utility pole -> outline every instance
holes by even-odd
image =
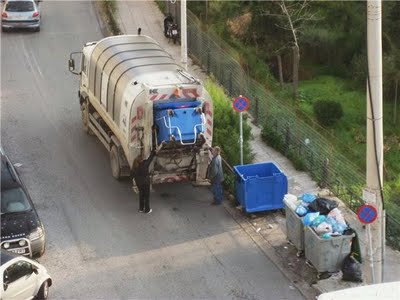
[[[381,192],[383,187],[383,111],[382,99],[383,99],[382,86],[382,4],[381,0],[367,0],[367,39],[368,61],[367,100],[367,161],[366,184],[363,193],[363,197],[367,204],[374,205],[378,214],[376,222],[366,225],[367,242],[365,251],[366,257],[364,261],[364,273],[367,284],[381,283],[383,279],[383,263],[385,248],[385,213],[383,209],[383,201]]]
[[[181,62],[184,69],[187,70],[187,11],[186,0],[181,0]]]

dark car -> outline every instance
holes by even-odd
[[[40,257],[45,252],[45,232],[43,226],[35,209],[32,201],[25,187],[10,161],[0,147],[1,159],[1,241],[1,249],[7,250],[17,254],[33,257]]]

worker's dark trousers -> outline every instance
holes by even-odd
[[[150,211],[149,201],[150,193],[150,184],[144,184],[139,186],[138,185],[139,193],[139,209],[140,211],[144,211],[146,213]]]

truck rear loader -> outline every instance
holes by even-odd
[[[69,69],[72,73],[80,76],[80,83],[78,95],[82,116],[83,128],[89,134],[94,134],[103,144],[110,154],[112,176],[118,179],[131,176],[137,158],[147,159],[153,150],[157,153],[150,167],[151,180],[153,184],[168,182],[189,181],[199,184],[205,183],[206,172],[209,161],[209,148],[212,144],[213,122],[213,109],[212,100],[200,81],[181,68],[167,52],[162,49],[158,43],[149,37],[141,35],[119,35],[105,38],[99,41],[86,43],[81,52],[71,52],[69,62]],[[80,65],[75,67],[75,59],[80,60]]]

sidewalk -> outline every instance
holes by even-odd
[[[353,283],[346,283],[340,280],[340,276],[333,276],[328,279],[318,281],[316,270],[306,264],[304,257],[297,258],[295,247],[287,242],[286,238],[285,217],[280,213],[269,213],[253,215],[249,218],[245,217],[240,211],[232,207],[229,203],[225,203],[225,207],[239,224],[249,235],[260,248],[277,266],[307,299],[315,299],[316,294],[357,285]],[[137,29],[142,27],[142,34],[153,38],[180,63],[180,45],[174,45],[165,38],[163,32],[163,22],[164,16],[159,10],[155,2],[151,1],[116,1],[117,5],[116,19],[118,20],[120,28],[124,34],[137,34]],[[261,139],[261,130],[250,124],[252,128],[252,134],[254,138],[251,142],[252,149],[255,155],[255,162],[273,161],[288,176],[289,193],[299,196],[305,192],[318,193],[326,196],[328,191],[320,190],[316,184],[307,173],[297,171],[288,159],[278,152],[264,144]],[[384,280],[387,282],[400,280],[400,252],[387,247],[386,252]],[[341,210],[352,227],[361,235],[364,230],[360,227],[353,212],[340,205]],[[202,80],[206,79],[206,74],[188,58],[188,72]]]

